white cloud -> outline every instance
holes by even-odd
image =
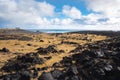
[[[71,18],[76,19],[80,19],[81,18],[81,14],[80,10],[79,10],[75,7],[70,7],[72,6],[65,5],[63,8],[63,9],[62,13]]]
[[[120,22],[119,24],[120,18],[120,0],[86,0],[84,1],[88,4],[87,5],[88,10],[90,10],[94,11],[87,15],[82,15],[81,11],[74,6],[64,5],[62,11],[63,12],[55,12],[55,6],[52,5],[46,2],[38,2],[34,0],[0,0],[0,22],[5,22],[6,24],[4,25],[12,27],[13,26],[18,26],[24,28],[40,28],[47,29],[45,28],[52,29],[71,29],[92,30],[120,30]]]
[[[51,19],[51,24],[54,25],[61,25],[61,26],[65,25],[69,25],[73,23],[73,20],[69,18],[64,19],[54,18],[55,19]]]
[[[117,19],[120,18],[120,14],[119,16],[120,12],[120,0],[85,0],[87,4],[87,7],[88,9],[93,11],[96,12],[104,14],[106,17],[110,19],[115,18]],[[113,21],[114,21],[114,20],[113,19]]]
[[[56,25],[60,25],[60,19],[59,18],[55,18],[51,20],[51,22],[54,26],[54,23]]]
[[[96,29],[103,30],[120,30],[120,22],[119,24],[120,18],[120,14],[119,16],[120,12],[120,0],[85,0],[86,6],[87,4],[87,9],[92,11],[93,12],[85,16],[82,16],[82,17],[85,21],[86,24],[91,24],[93,26],[95,27],[91,27],[88,29],[93,29],[91,28],[98,30]]]
[[[72,24],[73,24],[73,20],[69,18],[68,19],[64,19],[60,22],[62,23],[60,24],[67,25],[69,24],[69,25]]]
[[[49,21],[45,18],[43,18],[48,16],[51,17],[55,14],[54,9],[56,8],[52,5],[48,3],[44,2],[37,2],[34,0],[0,0],[0,19],[4,19],[2,20],[7,21],[9,22],[7,23],[20,25],[27,24],[31,24],[38,25],[49,24]]]
[[[85,16],[82,16],[82,18],[83,18],[85,23],[88,24],[102,24],[106,23],[106,19],[107,20],[106,16],[102,15],[102,14],[91,13]]]

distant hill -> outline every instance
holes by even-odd
[[[26,30],[20,29],[0,29],[0,35],[5,34],[3,35],[8,34],[20,34],[29,33],[33,33],[31,32]]]
[[[92,34],[101,35],[110,36],[111,37],[120,36],[120,31],[78,31],[76,32],[72,32],[70,33],[74,33],[87,34]]]
[[[74,32],[69,32],[67,33],[72,33],[85,34],[93,34],[100,35],[113,37],[120,36],[120,31],[78,31]],[[29,34],[27,33],[33,33],[31,34],[36,33],[43,33],[41,32],[33,32],[28,30],[20,29],[16,29],[18,28],[14,29],[0,29],[0,35],[6,35],[4,34],[8,35],[9,33],[9,35],[14,34],[27,34],[25,33]],[[63,34],[61,33],[52,33],[55,34]]]

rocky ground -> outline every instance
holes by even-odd
[[[0,31],[0,80],[119,80],[120,78],[120,38],[118,34],[114,36],[110,36],[101,34],[102,35],[98,34],[78,33],[73,33],[55,34],[35,33],[19,31],[20,32],[16,34],[15,35],[13,31],[11,34],[6,34],[10,31],[8,30],[7,32],[4,30]]]

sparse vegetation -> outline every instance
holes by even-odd
[[[34,33],[32,35],[30,31],[30,33],[24,33],[20,32],[13,35],[14,34],[9,35],[4,32],[2,33],[1,31],[2,35],[0,35],[0,67],[1,69],[0,76],[4,76],[10,74],[12,71],[12,73],[16,73],[16,69],[17,70],[21,72],[23,69],[24,71],[28,70],[28,72],[27,73],[34,75],[34,76],[33,80],[36,80],[38,77],[38,80],[42,79],[39,77],[43,72],[47,72],[51,73],[47,75],[50,75],[56,72],[53,71],[63,74],[62,70],[66,70],[67,68],[71,70],[72,69],[68,67],[72,65],[70,64],[75,64],[77,60],[77,58],[75,58],[76,54],[79,56],[82,52],[82,51],[94,49],[99,49],[101,44],[104,43],[110,43],[109,40],[110,39],[114,37],[108,37],[104,35],[87,34],[69,33],[61,34],[57,34],[57,36],[53,34],[37,33],[38,34]],[[116,44],[112,44],[112,43],[108,45],[111,46],[116,47],[113,45],[118,45]],[[75,69],[75,67],[77,68],[79,67],[74,65],[74,67],[71,67]],[[90,58],[88,56],[84,58],[86,59]],[[18,68],[19,66],[21,69],[20,71]],[[4,53],[9,52],[9,54],[6,54]],[[75,60],[72,59],[72,57],[74,57],[74,58]],[[114,39],[115,40],[117,41],[118,40]],[[112,49],[112,47],[109,48]],[[55,73],[54,76],[56,76]],[[47,54],[45,55],[42,54]],[[100,60],[102,61],[101,58]],[[53,69],[58,69],[56,70]],[[76,72],[75,75],[77,74]],[[14,33],[13,31],[12,33]],[[98,45],[99,43],[99,47]],[[103,47],[105,47],[104,45]],[[100,56],[102,56],[101,54]],[[68,73],[67,71],[66,73]],[[37,78],[36,76],[37,74]],[[51,79],[53,79],[52,77]],[[106,41],[107,40],[109,41]],[[104,42],[105,41],[107,42]],[[6,70],[8,71],[5,71]],[[30,73],[29,72],[30,70]],[[12,77],[12,74],[11,75]]]

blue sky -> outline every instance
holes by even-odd
[[[33,29],[71,29],[90,30],[120,30],[120,25],[119,27],[120,21],[120,15],[119,17],[120,11],[120,0],[79,0],[0,0],[0,28],[13,28],[18,27],[26,29],[32,28]]]
[[[90,10],[87,10],[86,5],[84,1],[85,0],[35,0],[39,2],[44,2],[45,1],[55,6],[56,7],[55,11],[57,12],[61,12],[62,11],[62,7],[65,5],[74,6],[78,9],[81,10],[82,14],[85,15],[89,14],[90,12]]]

